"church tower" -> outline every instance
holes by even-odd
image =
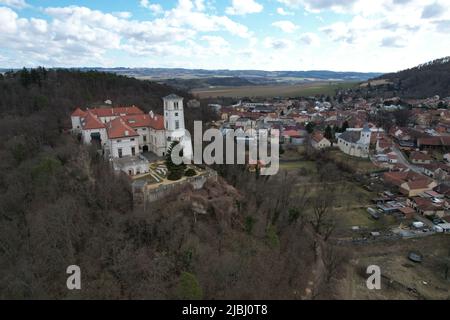
[[[367,123],[364,126],[363,130],[361,132],[361,136],[359,142],[360,143],[367,146],[370,145],[371,139],[371,133],[372,133],[370,128]]]

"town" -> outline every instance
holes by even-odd
[[[447,108],[450,104],[450,97],[442,98],[436,96],[425,99],[375,98],[365,99],[346,91],[337,93],[338,99],[334,101],[328,97],[313,97],[297,99],[277,99],[253,101],[239,101],[236,105],[224,106],[217,104],[209,104],[218,112],[221,120],[214,124],[224,130],[233,129],[254,139],[259,129],[279,129],[281,137],[281,148],[296,149],[310,147],[323,153],[333,153],[337,151],[350,159],[359,159],[373,168],[367,172],[371,181],[364,187],[370,191],[379,190],[378,196],[373,198],[373,206],[367,208],[367,214],[377,220],[382,215],[396,216],[403,227],[393,230],[403,237],[421,236],[450,231],[450,113]],[[402,126],[396,125],[395,117],[401,117]],[[378,236],[378,232],[372,234]]]
[[[257,140],[260,130],[279,130],[281,149],[294,150],[307,147],[322,153],[336,152],[371,165],[372,169],[366,172],[370,179],[364,187],[369,191],[378,190],[378,195],[372,199],[373,205],[367,208],[366,214],[377,220],[383,215],[395,216],[399,223],[392,231],[404,238],[450,232],[450,112],[444,107],[450,105],[450,98],[434,97],[420,100],[382,99],[366,99],[353,96],[345,92],[340,92],[338,100],[333,102],[329,97],[318,98],[282,99],[255,102],[250,99],[228,106],[213,104],[207,106],[216,112],[219,120],[212,123],[211,127],[219,128],[224,136],[232,129],[237,139]],[[84,144],[96,144],[107,160],[111,161],[115,170],[122,171],[132,177],[135,186],[139,185],[138,191],[151,185],[153,190],[158,190],[161,186],[167,189],[170,184],[167,179],[168,169],[163,160],[174,141],[181,141],[185,155],[192,156],[192,142],[185,135],[185,128],[183,98],[172,94],[163,98],[164,115],[154,114],[152,110],[147,114],[137,107],[111,107],[111,101],[106,101],[104,106],[85,110],[78,108],[71,114],[72,132],[79,135]],[[193,176],[206,172],[210,175],[213,170],[190,165]],[[395,125],[395,116],[402,117],[403,126]],[[197,100],[190,100],[189,106],[198,104]],[[375,231],[370,234],[375,237],[381,234]],[[353,226],[356,231],[359,226]]]

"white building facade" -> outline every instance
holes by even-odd
[[[372,132],[367,125],[360,131],[348,130],[340,135],[339,134],[338,141],[338,146],[341,151],[351,156],[363,158],[368,158],[370,149],[371,137]]]

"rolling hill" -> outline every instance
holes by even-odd
[[[424,98],[438,95],[442,97],[446,97],[450,96],[450,57],[446,57],[440,59],[434,60],[410,69],[404,70],[396,73],[384,74],[373,81],[384,80],[384,85],[387,91],[391,91],[393,94],[408,98]]]

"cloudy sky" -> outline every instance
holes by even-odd
[[[59,67],[99,66],[108,67],[173,67],[219,69],[301,70],[323,69],[341,71],[366,71],[389,72],[411,67],[430,60],[450,55],[450,0],[165,0],[40,0],[0,0],[0,67],[44,66]]]

